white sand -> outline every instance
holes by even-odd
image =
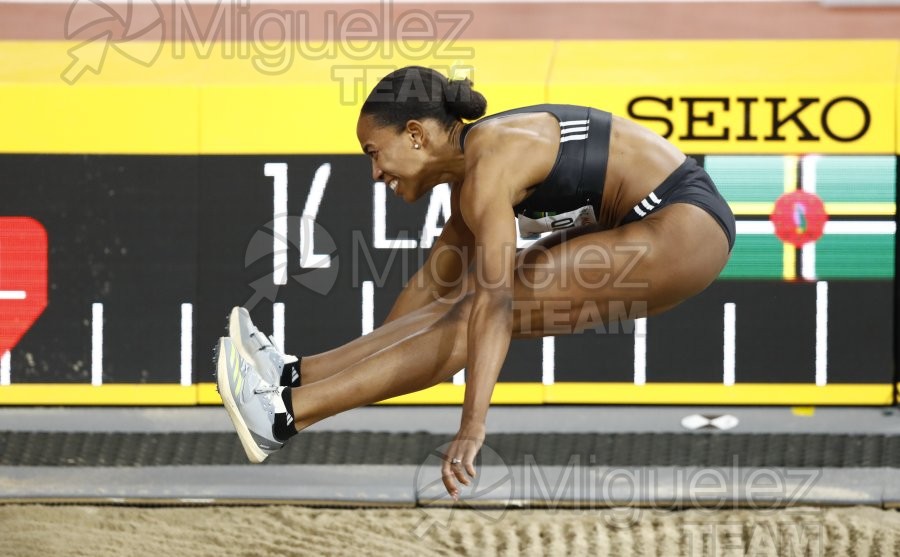
[[[871,508],[802,508],[774,511],[716,511],[692,510],[677,512],[632,509],[610,510],[538,510],[486,511],[443,509],[319,509],[284,505],[252,507],[157,507],[0,505],[0,555],[13,557],[104,556],[210,556],[391,555],[532,555],[699,556],[776,555],[881,556],[900,555],[900,513]]]

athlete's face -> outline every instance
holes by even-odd
[[[394,127],[378,125],[374,118],[365,114],[358,119],[357,136],[363,151],[371,158],[373,180],[382,181],[396,194],[409,203],[418,199],[429,189],[425,179],[427,156],[424,142],[422,138],[424,131],[419,122],[411,121],[403,131],[399,132]]]

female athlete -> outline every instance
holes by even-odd
[[[437,385],[466,367],[466,387],[459,428],[445,455],[441,473],[448,493],[455,499],[476,473],[474,461],[485,437],[485,421],[493,389],[512,338],[568,334],[621,317],[620,307],[629,318],[658,314],[701,292],[718,276],[728,260],[735,237],[734,216],[705,171],[665,139],[642,126],[598,109],[582,106],[546,104],[515,109],[483,118],[487,102],[468,79],[451,81],[429,68],[407,66],[388,75],[374,88],[361,109],[356,132],[363,152],[371,158],[373,177],[408,202],[416,201],[440,183],[450,183],[452,212],[425,263],[400,294],[382,327],[339,348],[301,359],[285,355],[252,325],[247,311],[236,307],[230,315],[229,334],[217,344],[217,387],[251,461],[260,462],[297,432],[336,413]],[[516,249],[519,234],[537,236],[552,231],[522,251]]]

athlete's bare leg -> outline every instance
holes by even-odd
[[[673,204],[638,222],[610,230],[595,232],[581,230],[562,236],[551,237],[520,253],[514,295],[514,335],[535,336],[576,332],[578,326],[600,319],[606,324],[620,306],[629,318],[663,312],[705,289],[720,273],[728,258],[727,240],[718,225],[705,211],[689,204]],[[471,296],[464,297],[450,308],[426,308],[409,314],[348,345],[319,356],[321,368],[333,371],[292,391],[297,429],[302,429],[329,416],[392,397],[420,390],[446,380],[465,365],[468,316]],[[337,363],[327,365],[328,355]]]
[[[319,354],[302,356],[302,384],[307,385],[321,380],[337,373],[361,361],[379,351],[419,332],[430,326],[454,305],[450,302],[436,301],[429,305],[379,327],[370,333],[334,349]]]
[[[573,333],[579,325],[590,326],[590,316],[599,314],[605,324],[619,316],[633,318],[662,313],[704,290],[721,272],[729,257],[727,239],[716,221],[701,208],[677,202],[639,221],[606,231],[589,233],[578,229],[567,238],[563,234],[550,236],[520,254],[514,296],[519,312],[514,323],[514,336],[531,337]]]

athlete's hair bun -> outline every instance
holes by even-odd
[[[482,116],[486,113],[487,102],[484,96],[473,90],[471,81],[467,78],[450,80],[441,73],[429,68],[418,66],[410,66],[395,70],[380,80],[370,93],[362,107],[361,114],[373,116],[380,125],[391,126],[401,132],[409,120],[436,119],[448,130],[460,120],[473,120]]]
[[[461,79],[449,80],[444,88],[444,97],[446,108],[448,113],[460,119],[471,120],[475,120],[485,115],[487,102],[484,96],[480,93],[474,90],[472,81],[467,78]]]

